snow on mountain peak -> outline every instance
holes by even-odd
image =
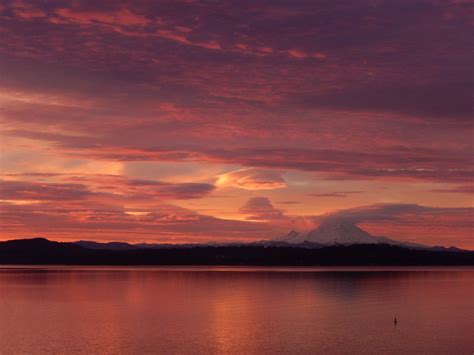
[[[310,242],[314,242],[324,244],[376,244],[380,243],[379,239],[371,235],[358,227],[354,223],[344,220],[332,219],[324,220],[319,227],[313,231],[309,232],[305,240]]]
[[[280,241],[291,243],[309,242],[323,244],[377,244],[381,243],[378,237],[373,236],[361,229],[352,222],[345,220],[334,219],[330,218],[323,221],[317,229],[313,230],[306,234],[298,232],[293,230]]]

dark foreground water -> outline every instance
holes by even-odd
[[[0,354],[176,354],[182,353],[199,354],[225,353],[246,354],[312,353],[325,354],[408,354],[473,354],[474,348],[474,269],[457,268],[419,269],[410,268],[391,270],[382,268],[356,269],[202,268],[84,268],[64,267],[28,268],[2,267],[0,271]],[[398,317],[398,325],[394,325],[393,318]]]

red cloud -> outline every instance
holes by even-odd
[[[58,171],[84,161],[99,164],[141,162],[189,162],[221,165],[220,173],[244,168],[253,173],[232,179],[234,186],[251,188],[278,187],[291,184],[283,179],[279,172],[312,172],[308,176],[333,180],[369,180],[395,186],[405,183],[426,184],[426,191],[438,194],[442,204],[465,206],[474,172],[472,165],[472,23],[467,3],[401,0],[395,5],[405,9],[404,14],[394,10],[394,2],[348,1],[336,5],[332,2],[265,2],[256,0],[247,8],[235,3],[170,2],[161,4],[131,1],[97,2],[79,1],[71,3],[48,1],[12,1],[0,6],[0,65],[2,69],[0,96],[3,135],[13,146],[1,142],[5,172],[30,171],[41,154],[48,156],[41,171]],[[47,176],[33,175],[3,182],[3,198],[17,202],[7,206],[23,216],[9,215],[7,226],[34,226],[32,230],[55,232],[47,223],[62,225],[62,236],[79,232],[81,222],[95,235],[125,235],[131,231],[148,236],[159,231],[149,219],[157,214],[129,215],[123,206],[138,201],[148,201],[147,208],[158,201],[206,197],[215,190],[211,184],[135,180],[114,176],[103,177],[81,176]],[[201,219],[206,226],[235,226],[234,222],[180,216],[167,221]],[[269,225],[239,224],[239,237],[262,228],[267,234]],[[204,239],[197,224],[188,223],[189,230],[174,230],[189,237],[192,227]],[[17,204],[32,200],[38,209]],[[54,159],[68,162],[55,168]],[[443,183],[443,188],[433,189],[433,183]],[[293,201],[295,197],[281,196],[277,198]],[[345,195],[335,190],[333,197]],[[407,226],[415,220],[406,218]]]
[[[213,185],[202,183],[170,183],[151,180],[132,180],[126,179],[120,176],[100,175],[91,176],[89,175],[59,175],[66,181],[75,182],[73,183],[51,183],[28,181],[5,181],[0,180],[0,195],[3,200],[52,201],[76,200],[90,198],[126,200],[132,199],[139,200],[148,200],[161,199],[172,200],[201,198],[211,193],[214,189]],[[43,178],[50,176],[42,174]]]
[[[266,221],[271,220],[281,220],[285,218],[281,210],[275,209],[268,198],[264,197],[253,197],[248,200],[239,210],[240,213],[247,215],[247,220],[262,220]]]
[[[254,169],[243,169],[220,175],[216,183],[217,186],[230,186],[250,190],[269,190],[283,188],[287,186],[284,179],[277,172]]]
[[[151,241],[158,242],[197,242],[215,240],[251,240],[269,238],[276,233],[274,228],[258,223],[228,220],[202,215],[171,205],[162,205],[150,210],[145,215],[130,215],[120,208],[113,208],[99,204],[69,205],[60,208],[55,204],[45,203],[30,205],[16,205],[3,202],[0,206],[0,221],[3,225],[1,238],[6,239],[17,236],[21,237],[39,235],[57,239],[70,239],[123,240],[131,242]]]

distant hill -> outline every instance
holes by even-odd
[[[135,245],[111,245],[93,242],[69,243],[56,242],[41,238],[0,242],[0,264],[53,264],[76,265],[276,265],[286,266],[373,265],[474,265],[474,252],[455,249],[415,249],[402,246],[385,244],[363,244],[322,246],[316,243],[306,242],[297,245],[284,242],[263,242],[248,244],[210,245],[165,245],[162,249],[157,246],[140,248]]]

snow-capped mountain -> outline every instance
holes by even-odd
[[[384,237],[374,236],[358,227],[355,223],[346,220],[328,219],[321,223],[321,224],[317,229],[313,230],[306,234],[292,231],[286,236],[279,240],[293,244],[307,242],[328,245],[340,244],[344,245],[359,244],[387,244],[414,247],[425,247],[419,244],[407,243],[398,241]]]
[[[315,242],[323,244],[376,244],[380,243],[378,239],[361,229],[351,222],[328,219],[328,220],[322,222],[318,228],[308,233],[306,240],[311,242]]]

